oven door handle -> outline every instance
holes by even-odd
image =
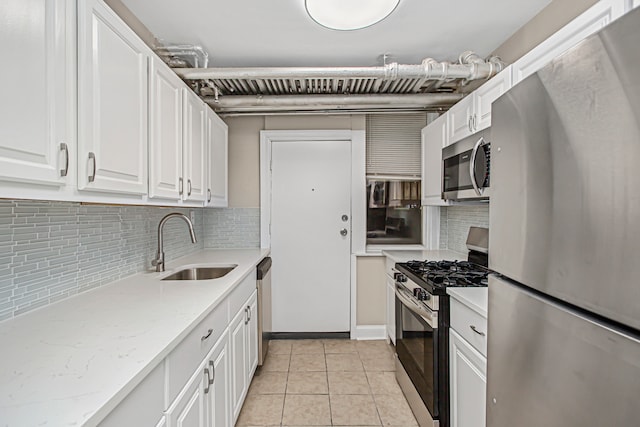
[[[396,297],[400,300],[402,304],[415,314],[420,316],[422,318],[428,323],[431,328],[436,329],[438,328],[437,322],[437,318],[434,320],[434,313],[426,307],[422,307],[419,305],[409,297],[403,294],[405,293],[400,286],[396,286]]]

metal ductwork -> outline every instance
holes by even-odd
[[[448,108],[462,98],[463,94],[445,93],[430,93],[426,94],[415,94],[395,95],[391,94],[367,95],[287,95],[259,96],[242,95],[230,96],[216,98],[212,96],[203,98],[215,111],[222,113],[249,113],[272,112],[318,112],[335,111],[352,112],[356,111],[401,110],[407,111],[422,110],[439,110]]]
[[[502,70],[506,66],[497,56],[485,60],[468,50],[460,55],[457,63],[440,62],[428,57],[419,64],[405,64],[391,63],[380,66],[356,67],[271,67],[223,68],[173,68],[179,76],[190,83],[215,110],[222,113],[261,112],[285,111],[290,112],[370,110],[423,110],[427,109],[436,110],[449,107],[463,97],[464,87],[472,81],[487,80]]]

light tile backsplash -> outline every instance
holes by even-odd
[[[78,203],[65,202],[0,200],[0,321],[82,292],[149,269],[157,247],[157,227],[160,220],[167,213],[177,211],[188,215],[190,209],[126,206],[83,205]],[[195,213],[194,225],[198,243],[192,245],[186,225],[183,221],[173,219],[166,223],[164,231],[164,248],[167,259],[173,259],[203,248],[206,237],[203,231],[204,219],[204,208],[192,209]]]
[[[479,204],[477,205],[459,205],[444,207],[441,208],[440,229],[440,249],[447,249],[467,254],[466,242],[469,227],[474,226],[489,228],[489,204]]]
[[[260,208],[225,208],[223,209],[206,209],[204,215],[205,237],[205,247],[210,248],[258,248],[260,245]]]

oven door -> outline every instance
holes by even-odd
[[[407,288],[400,284],[396,284],[396,350],[398,358],[408,375],[429,412],[434,420],[439,418],[438,386],[437,371],[438,358],[437,313],[431,310],[416,300]]]

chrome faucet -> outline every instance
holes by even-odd
[[[152,260],[152,265],[156,267],[156,272],[161,272],[165,271],[165,264],[163,248],[163,231],[164,225],[170,218],[175,217],[181,218],[187,223],[192,242],[194,245],[197,241],[194,230],[193,224],[189,218],[185,215],[181,213],[177,213],[173,212],[175,213],[170,213],[163,217],[159,223],[158,230],[158,245],[157,249],[156,258]]]

